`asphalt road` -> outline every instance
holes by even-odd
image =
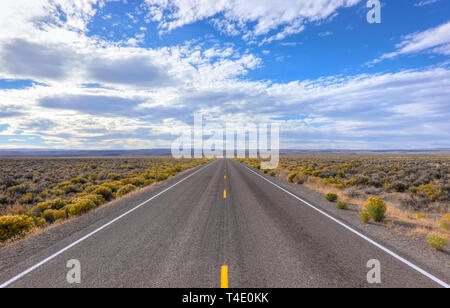
[[[229,276],[225,278],[231,288],[302,287],[437,287],[442,286],[409,265],[406,260],[401,261],[328,217],[272,184],[246,167],[232,160],[217,160],[193,173],[187,174],[182,182],[149,196],[153,200],[118,216],[105,217],[102,225],[91,226],[71,237],[56,243],[51,247],[0,273],[0,284],[7,282],[4,287],[160,287],[213,288],[220,287],[224,278],[221,267],[227,266]],[[380,260],[382,284],[370,286],[367,281],[367,262],[372,259]],[[80,260],[81,269],[81,284],[69,285],[66,279],[68,269],[67,262],[72,259]]]

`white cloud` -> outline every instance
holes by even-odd
[[[8,139],[9,142],[24,142],[27,140],[23,139]]]
[[[234,35],[242,32],[247,40],[252,40],[257,37],[270,35],[263,42],[267,43],[276,40],[281,40],[290,35],[302,32],[306,23],[324,20],[335,14],[339,8],[355,6],[361,0],[286,0],[282,1],[262,0],[248,0],[244,1],[236,0],[146,0],[149,12],[148,17],[149,21],[157,22],[163,32],[170,31],[191,23],[211,18],[214,24],[221,32]],[[268,35],[272,31],[277,31],[276,34]],[[256,23],[253,27],[249,28],[251,23]]]
[[[173,88],[160,88],[150,93],[144,89],[87,89],[74,86],[60,87],[35,86],[26,90],[5,90],[0,92],[3,100],[0,104],[0,111],[6,103],[11,108],[22,108],[25,101],[28,105],[27,112],[1,122],[12,126],[8,131],[21,130],[26,135],[39,135],[52,147],[113,148],[122,145],[132,148],[136,140],[161,146],[168,145],[176,134],[186,129],[186,125],[192,121],[193,113],[200,111],[219,122],[239,118],[242,122],[279,121],[282,126],[282,140],[285,146],[291,143],[307,147],[330,147],[329,138],[334,138],[333,144],[343,147],[410,147],[419,144],[423,146],[449,145],[448,100],[450,93],[450,70],[442,67],[417,71],[405,71],[394,74],[362,75],[344,78],[333,77],[283,84],[244,81],[236,79],[209,79],[213,68],[198,71],[193,76],[197,81]]]
[[[294,47],[298,45],[301,45],[301,43],[295,42],[284,42],[279,44],[282,46],[289,47]]]
[[[441,0],[423,0],[419,2],[414,4],[414,6],[416,6],[420,7],[436,3],[437,2]]]
[[[104,3],[112,0],[81,0],[77,1],[69,0],[54,0],[50,1],[44,0],[16,0],[12,1],[0,1],[0,26],[2,30],[0,33],[0,39],[7,37],[25,36],[30,37],[37,33],[36,29],[39,28],[48,31],[55,29],[55,25],[60,28],[76,31],[85,31],[87,25],[96,12],[94,8],[95,4],[103,7]],[[44,36],[46,31],[39,31]]]
[[[195,84],[209,85],[235,79],[260,65],[260,59],[248,53],[241,54],[229,46],[215,46],[206,50],[202,46],[189,43],[179,46],[150,49],[126,46],[126,42],[113,43],[86,36],[85,28],[95,11],[92,6],[98,1],[82,1],[72,4],[84,12],[72,13],[69,0],[57,9],[44,1],[20,1],[15,4],[0,2],[0,11],[7,16],[6,31],[0,32],[0,79],[31,79],[39,83],[22,90],[0,90],[0,117],[2,124],[9,125],[7,130],[1,131],[0,135],[39,136],[47,147],[88,148],[170,146],[170,136],[176,132],[177,126],[161,126],[172,118],[180,126],[180,120],[188,121],[196,106],[183,103],[183,99]],[[52,17],[51,12],[65,12],[74,17],[66,24]],[[135,40],[145,39],[142,33]],[[11,147],[7,144],[1,147]]]
[[[193,117],[193,113],[200,111],[217,121],[237,119],[243,122],[278,121],[283,125],[283,146],[308,147],[395,147],[444,144],[449,147],[448,100],[450,93],[450,70],[445,66],[414,71],[404,71],[394,74],[359,75],[345,78],[333,77],[287,83],[246,80],[246,74],[264,64],[260,58],[249,52],[241,52],[231,45],[218,43],[211,48],[194,41],[171,47],[147,48],[105,41],[85,34],[86,25],[95,13],[94,4],[99,1],[58,1],[65,4],[59,8],[72,16],[67,23],[53,18],[48,7],[43,0],[19,1],[21,5],[16,7],[0,2],[0,14],[9,9],[7,30],[0,33],[0,78],[17,79],[31,79],[39,83],[22,90],[0,90],[0,117],[2,125],[9,125],[0,134],[9,138],[29,140],[23,136],[38,136],[46,147],[67,148],[122,148],[169,147],[176,134],[186,130]],[[178,3],[188,15],[178,16],[177,7],[170,7],[167,0],[167,8],[173,10],[171,18],[155,10],[151,16],[167,30],[172,23],[185,24],[203,18],[216,18],[229,23],[244,34],[263,36],[266,41],[275,40],[301,29],[306,21],[322,20],[343,6],[355,4],[359,1],[288,1],[294,11],[290,12],[284,2],[259,1],[257,6],[252,0],[238,3],[234,1],[186,1]],[[448,41],[436,39],[431,43],[423,43],[430,38],[416,34],[405,39],[402,50],[427,50],[444,53]],[[328,10],[320,11],[325,3],[332,4]],[[438,30],[429,32],[431,36],[440,36]],[[249,22],[256,25],[247,31]],[[221,12],[223,17],[216,16],[215,12]],[[280,43],[287,47],[294,43]]]
[[[317,35],[322,38],[323,37],[329,36],[333,35],[333,32],[329,31],[325,31],[327,32],[322,32]]]
[[[264,39],[260,45],[267,43],[272,43],[270,42],[284,40],[287,36],[295,34],[297,34],[304,31],[305,27],[300,23],[302,23],[299,19],[292,24],[288,26],[287,26],[280,32],[268,38]]]
[[[427,30],[426,31],[414,33],[404,36],[402,42],[396,45],[397,50],[393,52],[384,54],[380,58],[373,61],[372,64],[377,63],[385,59],[390,59],[401,55],[412,54],[423,52],[434,53],[432,54],[450,55],[450,22],[441,25]]]
[[[75,51],[69,47],[62,45],[50,44],[44,45],[32,42],[22,39],[6,40],[0,47],[0,75],[4,78],[27,78],[45,81],[49,79],[63,79],[71,69],[74,64],[77,60]]]
[[[224,34],[232,36],[236,36],[240,34],[241,32],[235,24],[227,20],[215,18],[211,20],[212,23],[218,31]]]

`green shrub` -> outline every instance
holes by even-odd
[[[64,188],[66,186],[71,185],[70,181],[66,181],[59,183],[55,186],[58,188]]]
[[[136,186],[143,186],[145,182],[145,178],[141,177],[131,177],[133,178],[124,179],[120,181],[122,184],[126,185],[130,184]]]
[[[67,214],[65,210],[63,209],[59,210],[55,210],[54,215],[53,213],[54,217],[55,221],[56,221],[60,220],[65,219],[67,218]]]
[[[96,206],[99,206],[106,202],[103,196],[99,194],[91,194],[83,197],[83,199],[85,199],[93,201]]]
[[[330,202],[334,202],[338,200],[338,195],[333,193],[329,193],[325,195],[325,199]]]
[[[300,172],[294,171],[296,172],[292,172],[288,175],[287,180],[291,183],[299,184],[301,185],[305,183],[308,179],[308,175],[305,174]]]
[[[108,174],[107,178],[111,180],[118,180],[122,177],[118,174],[114,173],[109,173],[111,174]]]
[[[154,183],[155,181],[153,179],[149,179],[144,181],[144,186],[148,186]]]
[[[158,181],[164,181],[168,179],[169,177],[169,175],[164,173],[160,174],[158,174]]]
[[[276,172],[272,171],[269,175],[273,177],[277,176],[276,175]]]
[[[70,206],[69,211],[69,217],[79,216],[88,212],[96,207],[94,202],[92,200],[84,199],[85,200],[81,200],[74,204]]]
[[[443,230],[450,231],[450,214],[446,214],[448,215],[443,216],[440,223],[440,226]]]
[[[71,184],[63,187],[62,190],[63,190],[65,195],[68,195],[73,193],[77,193],[81,191],[82,190],[82,186],[81,188],[80,184]]]
[[[364,223],[368,223],[369,222],[371,217],[370,216],[367,212],[361,212],[359,215],[360,220]]]
[[[56,210],[54,210],[48,209],[50,210],[46,210],[42,212],[41,217],[45,219],[47,223],[48,222],[53,223],[54,221],[53,212]]]
[[[71,208],[73,204],[69,204],[67,205],[63,208],[61,209],[64,210],[66,213],[66,217],[70,217],[69,213]]]
[[[99,186],[102,187],[106,187],[111,189],[113,191],[111,192],[116,192],[122,187],[122,183],[118,181],[114,181],[116,182],[106,182]]]
[[[344,201],[339,201],[336,206],[337,209],[345,210],[349,208],[348,203]]]
[[[83,193],[90,194],[92,193],[100,187],[99,185],[91,185],[87,186],[84,190]]]
[[[67,205],[67,201],[64,201],[60,198],[58,198],[51,201],[50,202],[50,207],[53,209],[59,210],[60,209]]]
[[[23,204],[29,204],[33,203],[34,198],[32,193],[30,192],[28,193],[27,193],[20,199],[20,203]]]
[[[58,220],[65,219],[67,214],[66,215],[66,211],[63,209],[59,210],[47,210],[42,213],[42,218],[44,218],[47,222],[52,223]]]
[[[33,208],[32,212],[37,215],[38,215],[42,212],[46,210],[51,208],[49,202],[48,204],[48,200],[47,202],[43,202],[39,203]]]
[[[433,234],[428,235],[427,239],[427,243],[432,247],[437,250],[442,250],[442,248],[448,244],[448,240],[443,236],[439,234],[435,233],[431,233]]]
[[[129,184],[125,186],[124,186],[117,191],[117,196],[120,197],[121,197],[137,189],[136,188],[134,185]]]
[[[409,187],[405,184],[399,181],[396,181],[391,184],[387,185],[387,190],[392,190],[396,192],[405,192],[408,188]]]
[[[52,200],[39,203],[33,208],[33,211],[39,213],[49,209],[54,209],[58,210],[62,208],[67,205],[67,202],[62,200],[61,198],[57,198],[57,199]]]
[[[23,184],[19,184],[21,185],[18,185],[8,188],[8,192],[13,193],[21,194],[25,194],[26,193],[28,188],[27,185]]]
[[[90,181],[97,181],[99,177],[99,174],[98,173],[94,173],[92,174],[88,177]]]
[[[48,190],[44,190],[38,194],[38,197],[44,199],[48,197],[49,195],[49,194]]]
[[[344,182],[344,186],[347,187],[351,187],[356,185],[357,184],[357,180],[354,178],[350,178],[352,179],[346,180]]]
[[[113,192],[111,188],[105,186],[101,186],[99,187],[93,191],[93,193],[98,195],[102,195],[105,200],[111,200],[113,197]]]
[[[56,189],[52,191],[52,195],[53,194],[57,196],[63,196],[65,195],[65,191],[61,189]]]
[[[40,217],[33,217],[34,222],[37,227],[41,227],[45,225],[46,224],[46,220],[44,218]]]
[[[27,216],[24,215],[20,216],[4,216],[0,217],[0,242],[3,242],[7,240],[17,238],[22,236],[34,229],[35,225],[33,219]]]
[[[287,180],[289,181],[287,182],[294,183],[295,176],[296,178],[298,174],[298,172],[292,172],[288,175]]]
[[[75,198],[71,199],[70,203],[73,204],[75,204],[81,201],[85,200],[89,200],[93,202],[97,207],[105,202],[105,200],[102,195],[82,193],[83,194],[78,194]]]
[[[367,212],[375,222],[382,222],[385,218],[386,210],[387,212],[387,207],[386,203],[382,200],[378,198],[370,197],[365,207]]]
[[[435,201],[439,200],[443,197],[443,193],[441,188],[433,182],[430,182],[429,184],[418,186],[420,187],[412,187],[410,190],[414,193],[416,193],[422,195],[426,195],[431,201]]]
[[[73,178],[69,181],[73,184],[83,184],[87,183],[87,180],[81,177],[75,177],[77,178]]]

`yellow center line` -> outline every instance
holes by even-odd
[[[223,289],[227,289],[229,288],[228,279],[228,266],[222,266],[221,271],[221,288]]]
[[[224,190],[224,199],[228,198],[227,197],[227,192],[228,191]]]

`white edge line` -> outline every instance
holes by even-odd
[[[119,220],[124,217],[135,211],[148,203],[171,189],[190,178],[201,171],[210,166],[210,162],[206,165],[178,182],[167,188],[151,198],[126,212],[111,221],[76,241],[59,251],[47,258],[33,266],[4,283],[0,285],[0,289],[6,288],[13,283],[27,275],[43,265],[54,259],[58,256],[67,251],[106,228]]]
[[[417,266],[390,250],[364,235],[350,227],[328,214],[321,210],[315,206],[304,200],[280,186],[267,179],[261,175],[244,165],[248,170],[290,195],[313,209],[332,220],[353,233],[377,247],[398,260],[425,276],[447,289],[450,288],[450,285],[441,280],[433,275],[429,273]]]

